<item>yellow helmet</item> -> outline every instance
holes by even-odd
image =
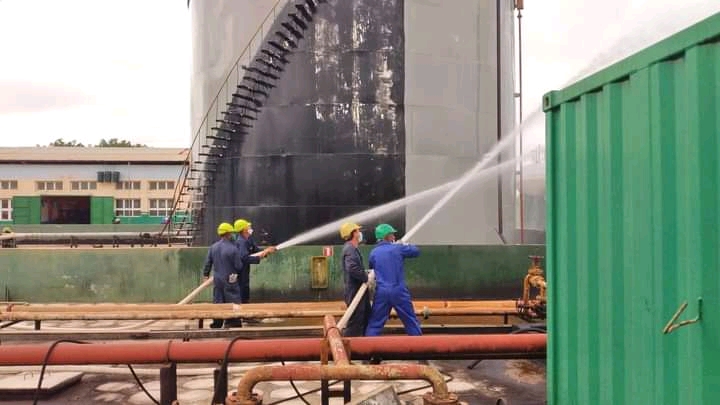
[[[342,239],[346,240],[350,238],[353,232],[353,231],[361,229],[360,225],[353,223],[348,222],[341,225],[340,230],[340,235]]]
[[[251,222],[250,222],[245,219],[239,219],[234,222],[234,232],[239,233],[243,231],[252,225]]]
[[[234,229],[232,225],[228,223],[222,223],[218,226],[217,231],[218,235],[221,236],[225,235],[225,234],[234,232]]]

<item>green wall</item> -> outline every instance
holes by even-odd
[[[102,197],[94,196],[90,198],[90,206],[91,224],[111,224],[114,216],[114,201],[113,197]]]
[[[208,248],[138,248],[111,249],[0,249],[0,291],[8,291],[12,300],[36,302],[178,302],[200,283],[202,264]],[[544,246],[423,246],[421,257],[406,261],[406,277],[415,298],[454,299],[489,298],[516,298],[520,296],[522,279],[526,273],[530,254],[544,255]],[[342,275],[336,255],[329,258],[329,288],[324,290],[310,290],[310,257],[322,255],[322,246],[303,246],[284,249],[271,256],[260,265],[252,266],[251,287],[253,301],[322,300],[336,300],[342,296]],[[211,301],[209,288],[196,301]],[[334,255],[340,254],[341,246],[334,246]],[[370,247],[363,247],[362,251],[366,258]]]
[[[0,221],[0,225],[39,225],[41,221],[41,196],[14,196],[12,203],[13,210],[12,214],[13,220],[7,221]],[[100,197],[94,196],[90,198],[90,216],[92,225],[104,225],[111,224],[115,216],[115,201],[113,197]],[[122,225],[146,225],[161,224],[165,216],[151,216],[146,213],[141,214],[143,215],[130,217],[123,216],[119,217]],[[189,222],[191,216],[184,211],[178,211],[173,216],[173,222],[178,223]],[[90,227],[90,231],[98,232]]]
[[[122,224],[139,225],[141,224],[146,225],[157,225],[163,223],[164,217],[162,216],[152,216],[145,214],[138,216],[122,216],[118,217]]]
[[[16,224],[39,224],[41,221],[41,196],[14,196],[12,202],[13,211],[12,214],[13,219]]]

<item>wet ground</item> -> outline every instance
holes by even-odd
[[[445,374],[449,390],[458,394],[461,400],[469,404],[495,404],[498,398],[504,398],[510,405],[541,405],[545,403],[545,362],[534,360],[484,360],[471,370],[466,367],[474,362],[462,361],[430,361],[429,364]],[[128,368],[123,366],[109,367],[52,366],[47,369],[46,376],[65,371],[85,371],[79,383],[39,402],[57,405],[84,404],[132,404],[141,405],[154,403],[141,389],[132,376]],[[178,374],[187,373],[195,368],[199,372],[195,375],[178,375],[178,400],[181,405],[210,404],[213,392],[212,364],[199,368],[179,365]],[[255,390],[263,393],[265,405],[281,403],[291,405],[304,403],[289,383],[259,383]],[[430,390],[424,381],[394,381],[394,385],[402,400],[412,404],[422,404],[421,395]],[[146,389],[154,398],[159,399],[158,367],[138,366],[135,370]],[[297,389],[310,404],[320,404],[320,397],[317,391],[320,385],[316,382],[295,382]],[[358,381],[352,383],[353,398],[370,392],[388,383],[380,381]],[[231,364],[229,390],[234,391],[243,371],[261,364]],[[0,378],[15,374],[21,374],[36,382],[39,368],[23,372],[10,372],[4,367],[0,372]],[[3,405],[25,405],[31,403],[31,397],[13,400],[0,400]],[[331,397],[331,404],[341,404],[343,399]]]
[[[468,404],[495,405],[499,398],[504,398],[509,405],[544,405],[546,396],[545,379],[545,362],[537,360],[484,360],[476,364],[471,360],[457,361],[429,361],[429,365],[435,367],[446,376],[449,390],[459,395],[460,399]],[[42,399],[37,403],[59,405],[82,404],[150,404],[154,403],[136,382],[127,366],[51,366],[47,368],[46,377],[68,372],[83,372],[80,382],[50,397]],[[213,394],[213,369],[217,364],[192,365],[178,364],[178,400],[180,405],[210,404]],[[254,389],[262,392],[264,397],[263,404],[305,404],[288,382],[259,383]],[[422,404],[421,395],[430,390],[424,381],[394,381],[394,385],[402,400],[412,404]],[[159,366],[139,365],[134,368],[146,390],[155,398],[159,400]],[[32,382],[29,386],[36,386],[40,367],[2,367],[0,358],[0,390],[3,378],[14,377]],[[131,328],[137,321],[120,322],[112,321],[74,321],[61,323],[63,327],[86,328]],[[294,384],[309,404],[320,404],[319,382],[298,381]],[[229,391],[234,391],[244,371],[262,364],[258,363],[231,363],[229,371]],[[352,394],[354,400],[388,383],[380,381],[353,381]],[[32,404],[32,397],[8,399],[0,392],[0,405]],[[161,329],[176,328],[186,325],[186,321],[160,321],[153,325]],[[59,322],[43,322],[43,330],[62,330]],[[32,323],[26,322],[6,329],[30,331]],[[330,404],[342,404],[342,398],[332,398]],[[2,344],[16,344],[21,342],[13,341]],[[280,363],[266,363],[271,366]]]

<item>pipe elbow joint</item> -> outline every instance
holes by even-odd
[[[225,405],[262,405],[262,394],[255,393],[251,393],[250,398],[244,398],[238,397],[237,392],[232,392],[227,395],[225,402]]]

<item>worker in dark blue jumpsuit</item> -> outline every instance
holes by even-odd
[[[209,249],[203,270],[203,275],[204,279],[208,279],[212,268],[213,272],[213,303],[233,303],[240,304],[242,300],[242,295],[239,280],[239,274],[244,266],[240,253],[232,240],[234,231],[233,225],[227,223],[222,223],[217,227],[217,232],[220,237]],[[239,323],[239,319],[228,319],[224,322],[226,327],[231,327],[235,326]],[[223,319],[214,319],[210,327],[213,328],[219,328],[223,326]]]
[[[244,266],[240,274],[240,280],[242,292],[242,303],[250,303],[250,264],[260,264],[261,259],[276,251],[276,247],[269,247],[261,251],[254,242],[251,237],[253,233],[252,224],[248,221],[244,219],[237,219],[234,224],[234,230],[237,236],[235,242],[243,260]]]
[[[370,317],[365,334],[367,336],[379,336],[393,308],[402,322],[407,334],[413,336],[423,335],[420,326],[416,317],[410,294],[405,282],[404,271],[404,259],[418,257],[421,251],[414,245],[394,243],[396,230],[390,225],[386,224],[376,226],[375,235],[379,243],[369,254],[369,267],[374,270],[375,275],[376,289]]]
[[[368,274],[364,268],[362,256],[358,248],[359,244],[363,241],[363,236],[360,225],[353,223],[344,223],[340,229],[340,235],[345,242],[342,252],[342,266],[344,281],[344,302],[349,306],[362,284],[369,281]],[[371,308],[370,301],[369,292],[366,291],[355,310],[349,319],[343,333],[344,336],[363,336],[368,323]]]

